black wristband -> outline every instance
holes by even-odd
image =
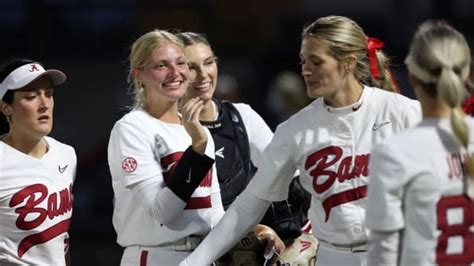
[[[176,195],[184,201],[187,202],[195,190],[212,167],[214,160],[209,157],[205,155],[201,155],[193,150],[191,145],[183,154],[180,160],[177,164],[175,169],[171,175],[169,179],[168,186]]]

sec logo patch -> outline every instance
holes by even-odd
[[[124,159],[122,163],[122,169],[126,172],[130,173],[136,170],[138,164],[136,160],[135,159],[131,157],[128,157]]]

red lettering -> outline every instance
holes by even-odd
[[[46,186],[42,184],[34,184],[22,189],[13,195],[9,205],[12,209],[16,207],[15,211],[19,215],[16,221],[16,225],[19,229],[26,230],[31,230],[41,225],[48,216],[50,220],[67,212],[72,209],[72,196],[70,192],[72,189],[72,184],[58,193],[53,193],[48,195],[48,190]],[[27,236],[20,241],[17,252],[20,258],[32,247],[39,244],[45,243],[65,232],[69,230],[70,218],[56,224],[41,232]],[[43,203],[47,197],[46,209],[37,206]],[[17,207],[24,202],[24,206]],[[36,217],[31,221],[31,217]]]
[[[16,226],[20,229],[25,230],[29,230],[38,227],[45,219],[47,215],[47,210],[43,208],[36,208],[47,196],[48,192],[47,187],[41,184],[34,184],[23,189],[14,194],[9,204],[10,207],[13,208],[21,203],[27,198],[26,204],[22,207],[16,209],[15,212],[19,214],[19,215],[16,221]],[[30,221],[26,221],[26,216],[29,214],[38,214],[36,218]],[[35,198],[38,192],[40,194],[39,198]]]
[[[462,156],[459,154],[449,154],[447,158],[447,162],[449,170],[448,174],[448,178],[450,179],[454,179],[454,178],[458,179],[463,177],[464,176],[465,168],[465,163],[467,155]]]
[[[309,170],[312,169],[309,174],[313,177],[313,187],[316,193],[322,193],[328,190],[333,185],[336,180],[340,183],[362,176],[368,176],[369,173],[368,166],[370,158],[370,154],[356,155],[353,160],[353,156],[349,156],[342,158],[343,151],[341,147],[335,146],[330,146],[315,152],[307,157],[305,164],[305,170]],[[326,212],[326,221],[328,220],[330,211],[333,207],[366,197],[366,191],[367,187],[364,185],[353,189],[332,195],[323,201],[323,206]],[[323,177],[327,177],[325,181],[321,182],[317,182]],[[354,164],[354,165],[351,164],[354,159]],[[337,169],[333,168],[337,165]]]
[[[343,152],[341,147],[331,146],[317,151],[309,156],[308,157],[305,163],[305,170],[308,170],[314,166],[316,167],[309,173],[313,178],[313,187],[317,193],[323,193],[333,185],[336,179],[340,182],[362,176],[368,176],[369,172],[368,169],[368,165],[370,158],[370,154],[360,155],[355,156],[354,165],[351,170],[352,156],[348,156],[340,160]],[[326,181],[321,183],[317,182],[319,177],[326,176],[328,177]],[[336,171],[330,170],[330,168],[338,163],[340,162]]]
[[[58,193],[53,193],[48,196],[48,190],[46,186],[42,184],[35,184],[24,188],[13,195],[9,205],[12,209],[26,200],[25,206],[16,208],[15,212],[19,214],[19,215],[16,221],[16,225],[19,229],[26,230],[30,230],[35,228],[42,224],[46,218],[52,219],[69,211],[72,209],[72,198],[70,195],[70,190],[67,188],[63,190],[59,193],[59,209],[58,206]],[[38,206],[44,201],[46,197],[48,197],[46,209]],[[28,215],[36,218],[30,221],[26,220]],[[67,193],[67,197],[63,195]],[[38,193],[39,197],[37,198]]]
[[[61,215],[72,209],[73,205],[72,194],[68,191],[72,191],[72,187],[71,186],[70,190],[66,189],[61,190],[59,193],[60,204],[59,209],[58,215]]]
[[[313,187],[317,193],[321,193],[325,191],[331,187],[334,182],[337,175],[334,171],[328,170],[324,170],[332,166],[337,162],[338,162],[342,154],[342,150],[340,147],[330,146],[314,153],[307,158],[305,165],[305,170],[307,170],[316,164],[316,168],[309,173],[313,178]],[[318,178],[321,176],[328,176],[327,180],[321,184],[318,184]],[[327,161],[330,156],[333,156],[332,160]]]
[[[51,219],[52,219],[58,215],[57,197],[54,193],[50,195],[48,199],[48,210],[50,210],[50,212],[48,212],[48,218]]]
[[[337,180],[341,183],[345,181],[345,180],[349,180],[353,178],[354,177],[352,173],[350,171],[352,157],[344,157],[346,158],[342,159],[338,167],[337,176]]]

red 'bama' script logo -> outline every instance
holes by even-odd
[[[180,160],[184,152],[176,152],[166,156],[161,159],[161,165],[164,170],[163,174],[165,182],[167,183],[169,179],[172,175],[175,169],[177,164]],[[187,203],[185,209],[193,209],[210,208],[212,207],[210,194],[209,196],[199,197],[191,197]],[[212,169],[210,169],[199,185],[201,187],[211,187],[212,183]]]
[[[336,180],[341,183],[348,180],[362,176],[368,176],[368,165],[370,157],[370,154],[360,155],[356,155],[354,164],[351,169],[352,156],[348,156],[341,159],[343,152],[342,148],[337,146],[330,146],[317,151],[307,157],[305,164],[305,170],[309,170],[312,169],[309,174],[313,177],[313,187],[317,194],[325,192],[333,185]],[[327,223],[331,209],[342,204],[360,199],[365,197],[367,193],[367,186],[363,185],[356,188],[334,194],[328,197],[323,201],[323,205],[326,216],[325,220]],[[337,171],[330,170],[332,167],[338,164]],[[324,181],[321,181],[323,176],[328,178]]]
[[[47,219],[51,220],[72,210],[72,196],[71,192],[72,186],[55,193],[49,194],[46,186],[42,184],[35,184],[24,188],[13,195],[12,199],[10,200],[9,207],[13,208],[17,207],[14,211],[19,214],[15,225],[22,230],[30,230],[38,227]],[[18,256],[20,257],[32,247],[38,244],[44,243],[54,238],[63,233],[68,231],[69,227],[70,219],[67,219],[56,224],[39,233],[30,235],[21,240],[18,249]],[[47,208],[38,207],[47,199]],[[24,206],[16,207],[24,202]]]

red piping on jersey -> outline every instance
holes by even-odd
[[[143,250],[141,253],[140,260],[140,266],[147,266],[147,262],[148,252],[147,250]]]

